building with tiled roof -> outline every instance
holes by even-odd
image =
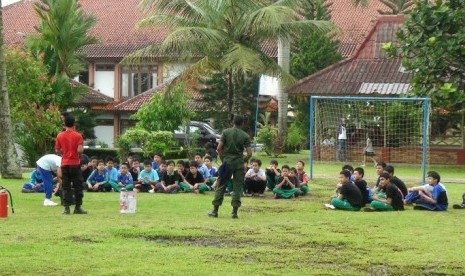
[[[410,88],[410,75],[404,71],[399,58],[390,59],[386,57],[386,53],[382,48],[383,43],[395,41],[395,34],[402,24],[404,20],[404,16],[400,15],[383,15],[378,18],[365,40],[358,46],[355,52],[351,57],[300,80],[288,90],[291,95],[308,96],[314,95],[325,96],[376,96],[397,95],[406,93]]]
[[[98,22],[91,30],[91,34],[99,39],[99,44],[86,46],[83,50],[89,64],[87,72],[83,72],[79,80],[93,88],[84,98],[80,98],[81,103],[93,104],[91,108],[102,111],[97,119],[100,124],[96,129],[96,135],[107,144],[112,145],[115,138],[131,124],[129,116],[136,111],[133,107],[139,107],[150,100],[150,96],[167,80],[177,75],[189,65],[177,62],[171,57],[168,61],[162,57],[157,57],[148,63],[130,67],[120,64],[123,57],[150,44],[162,42],[166,35],[165,30],[141,29],[137,27],[137,23],[146,16],[139,9],[140,0],[80,0],[79,2],[85,11],[95,16]],[[369,0],[368,7],[354,7],[351,0],[334,0],[331,8],[332,20],[339,29],[340,51],[344,57],[351,57],[357,48],[361,44],[378,14],[377,9],[383,9],[383,5],[379,1]],[[14,46],[24,42],[24,36],[35,32],[34,28],[39,21],[32,7],[37,0],[23,0],[4,8],[3,15],[6,46]],[[263,50],[270,56],[277,57],[277,46],[271,42],[263,45]],[[198,105],[200,101],[193,101],[192,106]],[[107,97],[97,97],[95,93],[102,94]],[[108,104],[108,98],[112,98],[113,102]],[[101,101],[100,105],[95,103]]]

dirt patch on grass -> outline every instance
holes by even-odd
[[[284,206],[248,206],[248,207],[240,209],[240,212],[249,213],[280,213],[293,212],[293,210]]]
[[[86,237],[75,236],[71,236],[70,238],[69,236],[69,240],[76,243],[101,243],[101,241],[94,240]]]
[[[174,245],[206,247],[210,247],[227,248],[225,247],[237,248],[254,247],[259,245],[259,242],[247,240],[231,240],[227,238],[218,237],[210,236],[212,237],[202,236],[198,237],[190,236],[169,236],[165,235],[139,234],[125,234],[124,237],[127,238],[132,238],[143,239],[149,242],[153,242],[161,244],[170,245]]]

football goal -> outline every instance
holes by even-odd
[[[354,97],[335,97],[313,96],[310,100],[310,125],[309,145],[310,153],[310,177],[313,178],[314,174],[326,176],[324,171],[319,172],[315,170],[315,163],[328,163],[351,164],[355,167],[362,165],[372,167],[375,162],[382,161],[389,164],[411,164],[418,167],[419,171],[418,177],[424,179],[429,158],[428,154],[429,132],[430,98],[400,98]]]

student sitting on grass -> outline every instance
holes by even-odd
[[[408,190],[405,184],[402,180],[395,176],[394,175],[394,167],[391,165],[387,165],[384,169],[384,171],[390,174],[391,178],[390,182],[396,186],[402,193],[404,198],[408,193]]]
[[[388,165],[384,162],[380,161],[381,162],[378,162],[375,168],[376,174],[378,177],[378,178],[374,187],[375,190],[380,190],[377,188],[380,188],[379,176],[384,172],[384,168]]]
[[[196,153],[194,157],[194,161],[197,163],[198,169],[197,169],[204,179],[205,184],[206,182],[207,184],[210,179],[210,175],[211,177],[209,170],[203,162],[203,159],[201,154],[200,153]]]
[[[94,170],[88,178],[87,181],[87,190],[90,192],[96,192],[100,191],[101,192],[110,191],[111,187],[108,182],[109,176],[107,170],[105,170],[105,164],[103,160],[98,160],[97,163],[97,169]]]
[[[283,165],[281,169],[281,174],[275,187],[273,190],[276,199],[281,198],[288,199],[293,198],[297,196],[301,193],[300,189],[298,187],[298,180],[294,172],[292,177],[290,174],[290,169],[288,165]]]
[[[245,175],[245,190],[247,196],[252,196],[257,195],[263,198],[266,187],[266,177],[265,173],[261,168],[262,162],[258,159],[253,159],[251,162],[252,166]]]
[[[109,179],[108,178],[108,183],[112,188],[115,191],[119,190],[118,185],[118,171],[114,166],[114,159],[111,157],[107,157],[106,160],[106,165],[105,170],[107,171]]]
[[[120,166],[120,170],[118,173],[117,182],[117,186],[113,188],[115,192],[119,192],[123,190],[128,191],[132,191],[134,188],[134,184],[133,178],[130,172],[129,171],[129,164],[127,163],[122,163]]]
[[[431,196],[422,190],[418,190],[419,198],[415,202],[414,210],[419,210],[442,211],[446,211],[448,207],[448,199],[447,192],[445,188],[441,182],[440,184],[440,176],[436,171],[431,171],[427,173],[427,180],[426,178],[428,184],[434,188],[431,192]]]
[[[273,191],[273,190],[278,182],[279,179],[281,175],[281,173],[278,167],[278,163],[277,160],[271,160],[270,163],[269,167],[265,170],[266,178],[266,185],[269,190]]]
[[[191,161],[189,165],[189,173],[185,176],[183,181],[178,185],[180,185],[180,189],[184,191],[185,192],[198,192],[198,187],[203,184],[205,184],[205,180],[201,174],[198,170],[198,163],[195,161]]]
[[[190,170],[189,171],[189,166],[188,164],[186,165],[187,162],[183,160],[178,160],[176,164],[178,174],[180,178],[180,182],[183,182],[185,179]]]
[[[397,187],[397,186],[389,182],[391,178],[390,173],[384,172],[379,177],[381,189],[385,193],[385,197],[381,196],[378,194],[373,194],[373,199],[369,207],[365,208],[364,211],[387,211],[404,210],[403,197],[402,193]]]
[[[212,166],[212,157],[208,155],[207,154],[204,158],[204,164],[207,168],[209,170],[210,176],[210,177],[207,183],[208,187],[210,188],[216,180],[217,176],[218,176],[217,169],[217,168]]]
[[[158,169],[156,171],[159,176],[160,178],[161,176],[161,175],[165,173],[167,169],[167,164],[165,160],[161,160],[159,164],[158,165]]]
[[[413,203],[420,198],[419,193],[417,192],[422,191],[425,193],[430,197],[431,197],[431,193],[434,187],[428,184],[424,184],[424,185],[408,188],[408,193],[405,197],[404,201],[404,205],[408,205]]]
[[[346,164],[342,166],[341,170],[347,170],[349,171],[351,175],[350,177],[350,181],[354,182],[354,178],[353,176],[354,170],[353,166],[349,164]]]
[[[362,207],[366,204],[371,202],[370,198],[369,197],[369,189],[367,185],[367,182],[363,179],[364,175],[364,169],[360,167],[356,167],[358,168],[355,168],[353,173],[352,176],[354,180],[354,184],[357,186],[360,191],[362,195]]]
[[[297,177],[299,181],[300,189],[301,190],[303,195],[307,194],[309,192],[309,188],[308,184],[309,178],[307,174],[304,170],[305,163],[304,162],[300,160],[301,161],[298,161],[296,165],[297,173]]]
[[[166,163],[167,167],[165,172],[160,176],[160,182],[156,184],[156,191],[164,193],[176,193],[179,189],[179,183],[180,177],[178,173],[175,169],[175,165],[174,161],[170,160],[169,159]]]
[[[92,168],[87,160],[81,158],[80,163],[81,170],[82,176],[82,183],[84,191],[86,188],[87,190],[87,181],[88,177],[92,174],[93,171]]]
[[[159,167],[159,164],[160,166],[162,159],[163,161],[163,157],[162,153],[158,152],[154,154],[153,158],[153,162],[151,164],[153,170],[158,171]]]
[[[30,181],[22,186],[22,188],[21,192],[26,193],[44,192],[43,183],[39,170],[36,167],[31,173]]]
[[[134,182],[137,182],[139,177],[140,172],[143,170],[143,167],[140,166],[140,162],[138,158],[134,156],[132,159],[132,166],[130,162],[129,165],[130,165],[129,172],[131,173]]]
[[[325,204],[326,207],[330,209],[338,209],[350,211],[358,211],[361,209],[363,202],[362,195],[359,189],[350,179],[351,175],[350,171],[346,170],[342,170],[339,175],[339,180],[342,185],[337,196],[333,197],[330,205]]]
[[[139,192],[147,192],[154,193],[154,189],[156,184],[159,180],[159,177],[156,171],[157,170],[152,169],[152,165],[150,160],[145,160],[144,163],[144,168],[140,173],[137,182],[136,182],[134,191]]]

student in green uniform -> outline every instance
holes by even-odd
[[[385,198],[381,197],[376,194],[373,195],[373,200],[370,205],[371,207],[364,208],[364,211],[397,211],[404,210],[403,194],[398,187],[390,182],[391,178],[391,174],[384,172],[380,174],[379,178],[381,189],[385,194]]]
[[[339,175],[339,180],[342,185],[339,191],[337,196],[332,198],[331,205],[338,209],[350,211],[358,211],[361,209],[363,200],[362,195],[358,187],[350,180],[351,172],[347,170],[342,170]]]
[[[281,174],[275,187],[273,190],[276,199],[281,198],[288,199],[293,198],[299,195],[300,191],[298,187],[299,182],[296,176],[291,176],[290,173],[290,169],[288,165],[283,165],[281,169]]]
[[[231,218],[238,219],[238,209],[241,205],[240,197],[243,190],[244,176],[244,171],[243,162],[249,160],[252,155],[252,150],[250,144],[250,138],[248,134],[241,129],[244,121],[243,117],[236,115],[234,118],[234,127],[230,128],[224,130],[217,149],[218,155],[223,163],[219,171],[219,185],[215,193],[215,197],[212,203],[214,209],[207,214],[211,217],[218,217],[218,211],[223,202],[225,190],[226,190],[228,180],[233,176],[233,191],[231,203],[233,209]],[[245,148],[247,152],[246,156],[242,155]]]

